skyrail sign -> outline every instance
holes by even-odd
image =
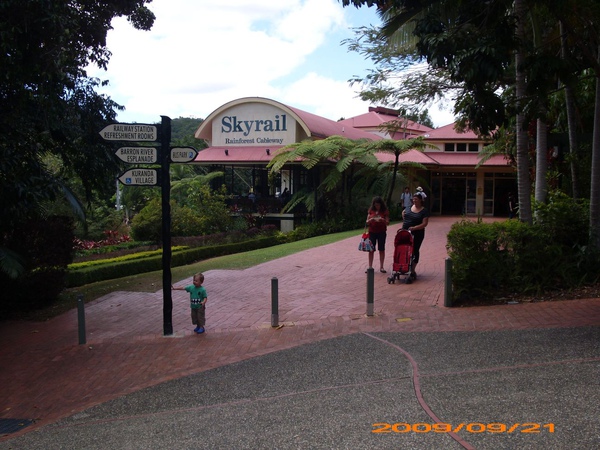
[[[283,145],[297,142],[297,134],[302,133],[300,137],[304,136],[304,131],[301,132],[298,121],[286,111],[274,105],[255,103],[233,105],[212,119],[212,146],[248,146]]]
[[[158,140],[158,127],[153,125],[141,124],[110,124],[100,131],[100,134],[103,139],[110,141],[140,141],[153,142]]]

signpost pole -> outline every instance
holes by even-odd
[[[126,171],[119,175],[118,181],[126,185],[137,186],[156,186],[160,184],[162,197],[162,241],[163,249],[162,256],[163,278],[163,321],[164,335],[169,336],[173,334],[172,312],[173,306],[171,291],[172,280],[171,275],[171,222],[170,199],[170,173],[171,151],[170,147],[171,135],[171,119],[166,116],[161,116],[161,125],[117,123],[108,125],[103,129],[99,133],[104,140],[111,141],[154,142],[159,141],[160,155],[157,155],[156,147],[140,147],[136,146],[120,148],[115,155],[125,163],[144,164],[151,164],[160,163],[160,169],[137,167]],[[198,153],[192,148],[181,148],[176,151],[178,158],[191,161]]]
[[[160,150],[161,168],[162,220],[162,243],[163,251],[162,255],[163,277],[163,321],[164,335],[169,336],[173,334],[172,312],[173,306],[171,288],[172,283],[171,268],[171,222],[170,199],[170,155],[171,125],[171,119],[166,116],[161,116]]]

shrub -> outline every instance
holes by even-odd
[[[52,216],[48,218],[39,218],[23,224],[15,230],[12,236],[6,238],[6,246],[25,258],[25,273],[16,279],[11,279],[4,275],[0,275],[0,279],[2,286],[3,307],[11,310],[26,310],[51,305],[65,286],[65,277],[67,265],[72,261],[73,255],[72,243],[74,226],[71,218],[62,216]]]
[[[162,255],[162,249],[149,251],[139,252],[133,254],[125,255],[113,258],[109,258],[100,260],[96,260],[74,263],[70,264],[68,267],[69,270],[74,270],[89,267],[134,260],[139,259],[143,259],[154,256],[158,256]],[[174,253],[186,249],[187,247],[178,246],[176,247],[172,247],[172,252]]]
[[[258,229],[259,228],[249,229],[238,229],[228,232],[223,232],[212,234],[196,236],[175,237],[171,240],[173,245],[184,245],[190,247],[195,247],[215,245],[226,243],[231,243],[244,242],[252,238],[262,236],[271,236],[277,234],[277,227],[273,225],[266,225]]]
[[[162,251],[156,254],[134,259],[117,258],[116,260],[108,260],[97,262],[97,265],[79,265],[69,270],[67,277],[68,287],[76,287],[95,282],[123,277],[162,269]],[[183,249],[173,252],[170,266],[174,267],[193,263],[208,258],[252,250],[279,244],[277,236],[270,236],[239,243],[228,243],[211,246],[205,246],[187,249]]]
[[[366,215],[361,214],[348,217],[332,218],[315,222],[307,221],[298,226],[292,231],[285,234],[285,238],[286,242],[291,242],[316,236],[330,234],[358,228],[364,226],[364,219]]]
[[[472,295],[480,295],[486,293],[491,289],[496,289],[506,278],[506,272],[509,266],[507,261],[505,249],[501,247],[493,224],[477,223],[466,219],[453,225],[448,235],[448,245],[449,255],[452,260],[452,279],[454,286],[454,292],[459,296],[468,293]]]
[[[134,216],[131,222],[131,234],[135,240],[145,241],[160,242],[162,234],[162,207],[160,198],[153,198],[148,203],[139,213]]]
[[[589,200],[583,199],[576,200],[559,191],[553,191],[548,194],[547,203],[540,203],[534,202],[534,223],[540,226],[555,241],[562,245],[569,246],[583,246],[587,245],[589,233]]]
[[[170,201],[171,217],[171,236],[183,236],[212,234],[231,229],[233,222],[230,212],[225,203],[225,196],[221,193],[214,193],[207,185],[201,185],[188,197],[188,204],[193,206],[181,206],[174,200]],[[160,198],[153,198],[131,221],[131,233],[135,240],[141,240],[157,242],[162,242],[162,204]]]
[[[190,208],[185,206],[183,207],[178,206],[175,202],[172,202],[171,209],[171,216],[172,220],[171,225],[171,236],[190,236],[202,234],[204,227],[203,219],[195,212]]]
[[[117,210],[113,207],[104,206],[94,208],[86,214],[86,222],[85,227],[79,223],[76,225],[75,232],[76,236],[82,240],[99,241],[106,239],[106,230],[113,230],[123,235],[128,235],[129,231],[128,227],[124,222],[124,214],[122,210]]]
[[[97,241],[87,240],[83,240],[75,237],[73,243],[73,247],[76,252],[81,251],[101,248],[111,246],[116,246],[124,242],[130,242],[131,238],[127,235],[120,235],[118,230],[105,230],[104,233],[105,238]]]
[[[87,248],[75,251],[75,258],[82,258],[89,257],[93,255],[98,255],[123,251],[128,250],[137,249],[141,247],[148,247],[153,245],[155,243],[148,241],[134,241],[130,240],[122,243],[110,245],[101,246],[94,242]],[[87,243],[85,246],[88,247]]]
[[[230,229],[233,221],[229,209],[226,204],[227,197],[225,186],[217,191],[213,191],[206,185],[201,185],[190,194],[188,200],[193,207],[201,221],[201,227],[196,234],[209,234],[221,231],[226,231]]]
[[[544,223],[530,225],[514,220],[491,223],[474,222],[466,219],[453,225],[448,235],[447,246],[452,263],[453,298],[458,299],[467,297],[474,298],[503,295],[509,293],[541,293],[550,289],[573,287],[587,281],[595,281],[598,275],[598,264],[590,263],[594,258],[584,251],[585,247],[573,246],[569,239],[557,239],[554,233],[550,214],[544,216]]]

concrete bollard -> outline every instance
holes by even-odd
[[[445,277],[444,300],[444,307],[452,307],[452,280],[451,278],[452,262],[451,258],[445,258]]]
[[[81,345],[86,343],[85,315],[83,296],[81,294],[77,296],[78,321],[78,326],[79,344]]]
[[[278,300],[278,280],[275,276],[271,280],[271,302],[272,306],[271,325],[273,327],[279,327]]]
[[[366,311],[367,316],[374,316],[374,270],[372,267],[367,269],[367,313]]]

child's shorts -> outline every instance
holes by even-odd
[[[199,326],[204,327],[205,323],[205,306],[195,309],[191,309],[191,315],[192,323],[195,325]]]

